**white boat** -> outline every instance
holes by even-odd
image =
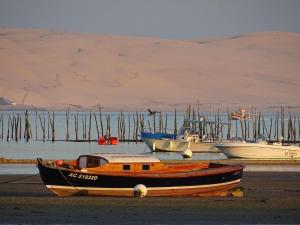
[[[152,136],[147,133],[141,138],[153,152],[182,152],[189,148],[192,152],[199,153],[220,153],[219,149],[215,147],[214,143],[215,139],[213,138],[208,138],[204,135],[200,135],[198,131],[194,129],[190,125],[186,126],[186,123],[197,124],[201,123],[203,127],[204,124],[215,124],[215,122],[204,121],[204,118],[199,120],[185,120],[183,125],[179,131],[178,135],[172,135],[172,139],[170,135],[166,138],[165,133],[163,137],[160,132],[159,135],[152,135]],[[218,123],[221,124],[226,124],[224,123]],[[160,138],[155,138],[155,136],[158,137]]]
[[[174,139],[154,139],[146,138],[148,139],[144,139],[144,141],[151,150],[155,152],[182,152],[187,149],[189,149],[193,152],[202,152],[217,153],[221,152],[212,144],[214,143],[206,142],[195,142],[182,140]]]
[[[295,145],[286,145],[279,142],[277,143],[268,143],[264,141],[254,143],[243,142],[221,143],[215,145],[219,150],[230,158],[242,158],[263,159],[300,159],[300,147]]]

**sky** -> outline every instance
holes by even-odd
[[[171,39],[190,39],[204,37],[218,37],[231,36],[254,32],[271,31],[279,31],[296,32],[300,33],[300,0],[0,0],[0,27],[32,28],[37,29],[48,29],[69,32],[76,32],[102,34],[124,35],[129,36],[147,36]]]

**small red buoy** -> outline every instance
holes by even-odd
[[[100,137],[98,140],[98,144],[101,145],[106,144],[106,142],[105,138]]]
[[[118,138],[116,137],[111,137],[111,145],[117,145],[118,143]]]
[[[98,144],[101,145],[117,145],[118,143],[118,139],[117,137],[113,137],[103,136],[105,137],[100,137],[98,140]]]
[[[56,160],[55,163],[56,166],[62,166],[63,164],[63,160]]]

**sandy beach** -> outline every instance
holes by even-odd
[[[141,198],[85,197],[81,196],[75,197],[67,197],[63,198],[55,196],[48,191],[42,183],[38,175],[0,175],[0,224],[18,224],[22,223],[31,224],[132,224],[242,224],[259,224],[263,223],[274,224],[300,224],[300,174],[291,172],[287,173],[281,172],[245,172],[241,184],[244,189],[245,196],[241,198],[228,197],[226,198],[205,198],[191,197],[169,198]]]

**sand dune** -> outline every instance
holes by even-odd
[[[143,110],[148,107],[160,110],[170,110],[183,108],[189,103],[196,103],[198,99],[202,107],[207,108],[211,104],[214,108],[236,107],[242,105],[246,107],[254,105],[259,108],[265,108],[276,105],[299,105],[300,85],[300,34],[293,33],[275,32],[255,33],[221,39],[191,40],[169,40],[152,38],[65,33],[54,31],[6,28],[0,28],[0,97],[5,97],[19,104],[58,108],[75,107],[90,107],[101,105],[106,110],[118,110],[122,108],[126,110]]]

